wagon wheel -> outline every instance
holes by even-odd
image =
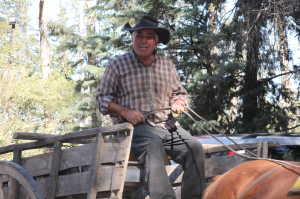
[[[29,173],[21,166],[13,162],[5,161],[0,161],[0,174],[6,174],[7,175],[13,178],[21,184],[28,193],[27,199],[29,195],[31,199],[44,199],[43,195],[35,181]],[[3,192],[1,188],[0,191],[0,199],[3,198]],[[2,175],[0,181],[2,182]],[[2,184],[1,187],[2,189]]]

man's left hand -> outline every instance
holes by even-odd
[[[177,114],[181,114],[183,109],[184,111],[185,109],[185,103],[182,99],[178,99],[174,101],[172,105],[172,111]]]

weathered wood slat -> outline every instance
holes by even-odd
[[[82,166],[90,165],[93,158],[93,150],[94,144],[85,144],[87,145],[78,146],[62,150],[61,155],[60,166],[59,170],[61,171],[66,169],[71,168]],[[33,176],[38,176],[45,175],[50,173],[50,169],[52,156],[52,153],[43,154],[22,159],[22,166]],[[116,151],[114,147],[112,142],[107,142],[113,140],[109,140],[104,143],[105,152],[103,155],[102,163],[113,163]],[[120,148],[121,150],[118,156],[117,161],[125,161],[126,157],[125,150],[122,150],[126,147],[125,142],[122,142]],[[36,167],[32,167],[33,164]]]
[[[122,123],[122,124],[106,127],[101,127],[93,129],[86,130],[75,132],[70,133],[52,138],[48,138],[40,141],[31,142],[19,144],[16,144],[3,147],[0,148],[0,154],[11,152],[15,149],[22,149],[24,150],[37,148],[41,148],[45,146],[52,146],[54,143],[54,139],[63,142],[68,142],[80,139],[87,139],[95,137],[98,133],[102,133],[104,135],[120,132],[120,133],[133,130],[133,126],[131,124],[127,123]]]
[[[32,140],[39,140],[43,139],[52,138],[58,135],[48,134],[33,133],[21,132],[17,132],[19,133],[14,133],[13,136],[14,139]]]
[[[127,168],[125,180],[125,186],[128,187],[141,187],[142,185],[142,175],[141,173],[143,169],[143,167],[139,166],[128,166]]]
[[[122,199],[122,195],[124,188],[125,181],[128,165],[129,158],[131,146],[131,143],[133,134],[133,130],[129,131],[131,132],[128,132],[129,134],[122,143],[123,143],[127,146],[124,146],[128,149],[126,150],[121,150],[121,146],[123,145],[118,146],[120,147],[118,157],[120,156],[120,152],[123,151],[125,151],[125,160],[121,161],[123,162],[118,162],[119,165],[123,167],[123,169],[121,175],[119,179],[113,179],[121,182],[121,186],[117,194],[117,197],[120,199]],[[117,182],[113,181],[114,184]]]
[[[230,150],[228,149],[224,146],[218,146],[220,147],[216,147],[205,149],[205,153],[214,153],[223,152],[227,152]],[[243,147],[247,149],[256,149],[257,147],[257,143],[245,143],[243,144],[239,144]],[[267,141],[270,149],[274,148],[278,148],[280,147],[280,143],[273,141]],[[227,145],[230,147],[235,150],[244,150],[239,147],[233,144],[234,145]]]
[[[90,179],[89,180],[90,175],[89,172],[84,172],[78,173],[68,175],[58,176],[58,180],[55,197],[58,197],[71,195],[82,194],[87,193]],[[111,191],[111,178],[113,167],[111,166],[104,166],[106,167],[101,167],[101,169],[98,183],[98,187],[97,192]],[[40,179],[36,180],[37,185],[38,185],[44,196],[47,196],[47,185],[50,178]],[[113,185],[112,190],[118,190],[120,186],[120,181],[118,180],[122,172],[120,168],[116,168],[114,172],[113,178],[115,182]],[[27,193],[24,189],[20,189],[20,191],[18,199],[26,199]],[[4,187],[3,192],[7,195],[9,190]]]
[[[2,179],[3,174],[0,174],[0,199],[4,199],[3,190],[3,177]]]
[[[19,184],[14,178],[10,177],[9,181],[10,181],[9,195],[9,199],[17,199],[17,198],[19,191]],[[16,164],[21,164],[21,157],[22,151],[18,149],[15,149],[13,153],[13,162],[18,163]]]
[[[205,160],[205,177],[208,178],[214,177],[214,176],[223,174],[229,170],[237,166],[238,165],[250,160],[237,155],[233,155],[235,156],[223,156],[215,158],[210,158]]]
[[[8,198],[9,194],[8,196],[9,192],[9,187],[3,187],[2,192],[3,190],[3,199],[6,198]],[[19,194],[19,196],[21,192],[20,190]]]
[[[268,143],[268,141],[264,141],[263,144],[263,155],[262,153],[263,157],[264,158],[268,158],[269,141]]]
[[[262,157],[262,142],[258,142],[257,145],[257,157],[260,158]]]
[[[21,132],[17,132],[19,133],[14,133],[13,136],[14,139],[31,140],[42,140],[50,138],[53,138],[57,136],[58,135],[48,134],[33,133]],[[95,139],[93,138],[91,139],[84,139],[71,141],[68,143],[77,144],[86,144],[95,142]]]
[[[48,186],[47,199],[54,199],[55,197],[56,187],[58,178],[59,166],[60,162],[61,152],[62,143],[59,141],[55,141],[53,149],[51,166],[49,179],[48,184]]]
[[[103,153],[104,144],[104,140],[102,134],[98,134],[97,137],[96,141],[94,145],[93,158],[94,156],[93,162],[92,160],[90,175],[90,180],[89,187],[87,195],[87,199],[94,199],[96,198],[97,190],[97,185],[100,174],[101,165]]]

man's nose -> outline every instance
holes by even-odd
[[[146,43],[146,39],[147,41],[146,37],[142,37],[141,42]]]

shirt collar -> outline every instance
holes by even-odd
[[[158,55],[156,48],[153,53],[154,54],[154,58],[153,61],[155,61],[155,60],[160,58],[159,53]],[[138,58],[137,60],[133,47],[130,52],[131,56],[138,61]]]

